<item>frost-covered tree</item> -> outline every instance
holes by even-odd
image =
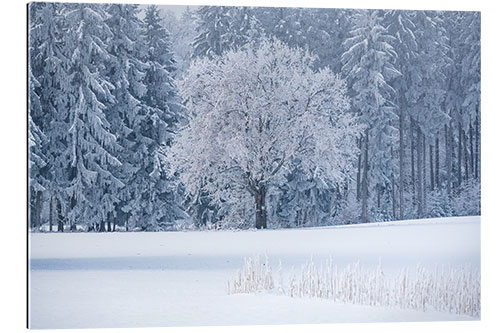
[[[184,79],[179,84],[180,93],[186,102],[190,117],[189,124],[175,138],[171,152],[173,169],[178,172],[187,192],[194,196],[202,190],[206,190],[214,203],[229,201],[238,193],[237,197],[253,204],[256,228],[267,228],[268,194],[270,188],[284,183],[293,163],[299,159],[307,175],[338,183],[343,182],[352,164],[352,159],[356,152],[355,139],[359,132],[353,116],[346,113],[349,104],[344,81],[327,69],[314,72],[311,68],[314,59],[310,54],[299,49],[293,49],[275,39],[261,41],[258,49],[247,46],[237,51],[229,51],[224,56],[213,59],[200,59],[194,62]]]
[[[405,154],[407,137],[406,132],[406,124],[405,120],[408,119],[408,106],[412,88],[412,83],[420,77],[416,71],[416,59],[418,55],[417,50],[418,46],[417,42],[416,31],[417,27],[414,22],[415,16],[415,11],[408,11],[392,10],[385,13],[384,22],[386,24],[388,33],[395,37],[393,46],[398,56],[395,60],[395,67],[402,75],[395,78],[391,83],[396,91],[396,98],[398,110],[398,123],[399,137],[398,154],[399,159],[398,163],[399,209],[398,216],[401,221],[405,216],[405,200],[404,198],[406,186],[405,179]]]
[[[465,98],[461,106],[468,110],[468,120],[466,114],[464,124],[464,138],[467,131],[467,123],[468,125],[469,138],[470,170],[471,177],[478,179],[480,174],[479,166],[480,152],[480,129],[479,122],[480,124],[481,76],[481,47],[480,43],[481,37],[481,17],[480,12],[466,12],[462,14],[465,16],[463,23],[464,28],[461,33],[461,40],[463,41],[464,55],[461,68],[462,85],[465,89]]]
[[[128,213],[133,214],[134,224],[146,230],[161,230],[172,226],[175,220],[181,218],[184,214],[179,205],[179,200],[176,188],[161,167],[160,159],[162,146],[168,146],[177,127],[185,118],[184,108],[181,104],[173,79],[175,64],[169,32],[163,26],[158,7],[150,5],[146,10],[144,21],[146,27],[143,33],[144,44],[147,51],[144,59],[145,71],[143,82],[145,89],[144,94],[141,98],[141,106],[139,112],[135,118],[135,126],[131,138],[135,144],[133,150],[137,152],[134,167],[139,168],[135,175],[136,179],[135,186],[137,190],[133,198],[133,202],[123,209]]]
[[[197,35],[192,43],[193,49],[193,58],[200,57],[206,57],[211,58],[222,55],[225,52],[236,49],[247,43],[256,42],[257,38],[260,34],[260,23],[255,19],[252,8],[242,7],[231,7],[210,6],[199,8],[196,13],[196,28]],[[226,215],[227,208],[221,207],[210,203],[209,194],[205,192],[201,192],[195,197],[189,206],[189,209],[194,216],[197,224],[205,225],[220,220],[222,215]],[[230,205],[227,201],[223,205]]]
[[[463,66],[461,67],[463,84],[466,88],[467,97],[462,105],[465,107],[469,107],[473,109],[479,109],[480,105],[480,87],[481,65],[481,49],[480,45],[481,37],[481,17],[480,12],[465,12],[463,24],[464,28],[461,32],[461,39],[463,42],[464,51]]]
[[[76,228],[76,223],[92,224],[97,222],[101,225],[100,230],[104,232],[104,223],[115,211],[115,206],[119,200],[117,194],[123,184],[111,171],[113,167],[119,167],[121,163],[116,156],[120,149],[116,136],[112,131],[108,118],[110,110],[108,105],[116,100],[110,91],[115,87],[104,75],[110,56],[107,49],[107,40],[113,36],[105,21],[107,16],[103,6],[87,4],[74,4],[66,6],[65,16],[68,27],[64,38],[66,54],[71,63],[68,72],[70,79],[69,93],[70,97],[68,140],[69,152],[69,163],[65,165],[68,183],[64,191],[69,201],[65,213],[72,228]]]
[[[444,108],[451,119],[445,127],[445,166],[444,174],[447,195],[453,200],[461,200],[460,196],[472,194],[471,189],[480,190],[479,186],[470,186],[479,179],[480,141],[480,31],[480,13],[468,12],[453,12],[451,13],[441,13],[440,17],[444,23],[444,29],[448,42],[449,50],[448,55],[451,60],[446,72],[446,97],[444,101]],[[471,195],[471,200],[480,195]]]
[[[260,22],[255,16],[252,8],[244,7],[234,7],[231,13],[230,29],[231,28],[230,42],[233,46],[233,48],[237,48],[250,43],[257,42],[263,33],[262,26]]]
[[[252,12],[262,27],[264,34],[275,37],[292,47],[300,47],[308,50],[318,56],[315,63],[315,68],[321,68],[327,66],[335,72],[340,72],[341,64],[340,57],[343,51],[341,45],[345,38],[348,32],[347,26],[350,10],[340,9],[329,9],[283,8],[260,7],[254,8]]]
[[[235,49],[249,43],[257,40],[261,33],[260,22],[255,19],[251,9],[244,7],[204,6],[203,6],[198,9],[196,14],[197,16],[196,27],[197,35],[193,42],[193,49],[194,47],[193,57],[207,57],[211,58],[218,56],[231,49]]]
[[[304,24],[306,39],[306,44],[309,50],[318,56],[317,64],[317,68],[327,66],[335,72],[341,72],[342,63],[341,56],[343,52],[342,43],[348,38],[349,30],[349,19],[351,10],[345,9],[312,9],[307,11],[309,15],[303,15]]]
[[[44,153],[47,138],[37,125],[32,119],[31,114],[39,114],[41,111],[40,99],[35,90],[41,86],[28,67],[29,83],[29,88],[28,107],[30,111],[28,114],[28,138],[29,160],[29,184],[30,200],[29,204],[30,220],[31,227],[37,228],[41,226],[42,194],[47,190],[47,181],[44,170],[47,165],[47,159]]]
[[[315,69],[327,66],[334,72],[339,72],[341,67],[342,43],[348,31],[346,27],[348,10],[330,9],[278,8],[263,8],[253,8],[252,12],[260,23],[265,34],[275,37],[291,47],[300,47],[308,50],[316,56],[313,66]],[[337,196],[332,194],[336,189],[327,187],[319,179],[306,177],[300,168],[295,168],[288,177],[289,183],[278,191],[273,197],[273,206],[280,208],[275,212],[280,215],[278,219],[279,223],[292,225],[307,216],[307,225],[314,225],[318,223],[323,223],[338,212],[333,208],[338,204]],[[297,194],[290,189],[297,189]],[[294,215],[303,217],[295,219]],[[304,184],[303,179],[307,179]]]
[[[147,88],[144,99],[147,105],[153,109],[162,111],[169,120],[166,125],[170,125],[177,120],[180,115],[179,108],[181,107],[176,99],[176,89],[173,80],[172,73],[175,72],[175,62],[170,35],[163,25],[159,10],[157,6],[149,6],[146,11],[144,21],[146,28],[144,32],[144,41],[147,52],[145,56],[145,62],[147,66],[146,75],[144,82]],[[160,134],[165,143],[169,138],[171,133],[164,127]]]
[[[307,43],[307,38],[306,34],[307,28],[304,17],[308,13],[304,9],[298,8],[288,8],[282,7],[278,8],[274,7],[260,7],[254,9],[254,14],[262,25],[264,33],[268,36],[272,36],[283,42],[291,47],[300,47],[306,49]]]
[[[418,46],[417,51],[417,55],[414,59],[413,69],[415,73],[410,88],[411,92],[409,97],[410,109],[410,115],[429,135],[436,131],[435,127],[442,127],[447,119],[442,110],[442,102],[446,92],[445,89],[446,78],[445,71],[449,64],[447,40],[442,22],[439,16],[436,12],[418,11],[415,14],[414,21],[418,28],[414,31]]]
[[[360,184],[359,184],[362,203],[361,221],[368,222],[368,207],[370,180],[372,187],[380,191],[381,186],[388,184],[395,169],[391,148],[396,142],[397,132],[393,124],[397,119],[394,102],[395,91],[389,83],[392,79],[400,74],[393,65],[394,60],[397,56],[392,45],[394,39],[381,24],[382,18],[379,11],[360,10],[353,13],[350,37],[343,43],[346,50],[342,56],[343,65],[342,70],[348,80],[353,100],[352,109],[360,115],[361,120],[367,125],[363,137],[363,170]]]
[[[330,184],[326,183],[321,179],[313,178],[300,169],[300,162],[297,161],[297,167],[293,168],[286,176],[286,182],[275,190],[276,194],[272,196],[278,200],[271,200],[272,207],[269,207],[273,210],[271,216],[277,219],[277,225],[281,227],[290,227],[313,226],[325,225],[331,222],[332,216],[336,213],[334,207],[337,202],[338,198],[334,189],[337,184]]]
[[[467,12],[452,12],[441,15],[443,22],[449,48],[448,56],[451,60],[446,72],[446,97],[444,101],[444,107],[451,119],[445,128],[445,145],[446,149],[445,164],[445,173],[447,194],[453,196],[462,190],[462,186],[472,177],[472,165],[474,169],[474,179],[479,169],[477,165],[480,141],[479,136],[480,130],[479,123],[480,119],[479,115],[480,87],[479,83],[480,67],[480,18],[479,13]]]
[[[30,106],[29,112],[33,122],[47,138],[41,147],[47,162],[44,176],[48,181],[45,185],[47,198],[49,205],[49,223],[51,231],[54,217],[57,217],[58,230],[63,231],[62,209],[66,200],[64,189],[67,185],[67,176],[66,169],[70,159],[69,138],[69,116],[71,95],[70,90],[70,78],[69,74],[70,60],[65,49],[64,37],[68,27],[68,23],[63,14],[65,9],[64,5],[55,3],[30,3],[29,8],[29,68],[35,80],[30,80],[30,89],[39,99],[39,108]]]
[[[167,10],[165,16],[165,27],[170,32],[172,41],[172,47],[176,64],[176,76],[182,76],[190,65],[194,50],[192,43],[196,36],[196,12],[189,7],[187,7],[178,18],[175,13]]]
[[[197,26],[196,30],[198,34],[193,43],[194,50],[193,55],[195,57],[212,57],[220,55],[226,50],[230,48],[229,42],[227,34],[230,30],[230,26],[229,7],[215,6],[202,6],[197,11]]]
[[[442,22],[436,12],[418,11],[415,14],[415,21],[418,28],[415,33],[417,37],[418,47],[418,55],[415,60],[415,65],[417,74],[413,81],[409,101],[409,113],[416,126],[417,176],[416,180],[417,198],[417,217],[423,218],[426,204],[426,161],[426,139],[434,138],[450,119],[443,108],[443,102],[446,95],[446,69],[449,63],[447,41]]]
[[[470,52],[471,48],[465,45],[465,39],[476,34],[470,29],[475,27],[469,25],[468,14],[464,12],[455,12],[445,17],[445,21],[446,31],[449,42],[449,56],[451,60],[451,64],[447,69],[446,78],[448,83],[445,104],[445,108],[451,119],[447,127],[446,150],[446,182],[448,194],[453,195],[455,191],[460,191],[462,184],[467,173],[463,166],[467,166],[467,156],[465,156],[467,145],[464,145],[464,128],[467,128],[471,121],[470,115],[476,112],[473,106],[472,111],[463,105],[467,105],[466,100],[468,96],[468,90],[474,86],[474,82],[468,82],[462,77],[463,73],[463,69],[466,52]],[[479,45],[473,43],[472,50]]]
[[[117,142],[120,146],[119,156],[122,164],[115,167],[113,173],[126,185],[119,193],[119,197],[114,212],[110,213],[107,220],[109,231],[113,222],[113,231],[118,218],[127,230],[129,226],[129,219],[137,220],[136,215],[142,216],[139,209],[132,210],[133,203],[140,198],[143,190],[137,183],[141,183],[138,179],[141,170],[140,166],[144,158],[143,140],[139,133],[141,124],[146,121],[144,104],[142,100],[146,92],[146,88],[143,82],[145,75],[146,66],[143,61],[145,57],[145,45],[143,39],[143,23],[138,17],[139,9],[137,5],[126,5],[112,4],[107,7],[106,11],[108,15],[106,22],[110,29],[112,36],[107,44],[107,48],[109,55],[106,65],[106,75],[108,79],[114,86],[111,92],[114,98],[108,107],[107,117],[110,123],[111,129],[117,138]]]

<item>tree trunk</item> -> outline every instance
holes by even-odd
[[[430,191],[434,191],[434,174],[433,155],[433,148],[432,144],[429,144],[429,158],[430,176]]]
[[[35,202],[35,208],[34,223],[34,227],[37,231],[40,227],[41,223],[41,197],[42,193],[41,191],[37,191],[36,193]]]
[[[415,200],[415,194],[416,190],[415,183],[415,159],[414,152],[415,148],[414,135],[414,122],[412,118],[410,116],[410,128],[411,148],[411,182],[412,186],[413,200]]]
[[[469,135],[470,153],[470,178],[473,178],[474,176],[474,152],[473,141],[474,135],[473,131],[472,120],[469,125]]]
[[[404,123],[403,118],[404,114],[403,107],[404,99],[403,95],[400,104],[402,105],[399,118],[399,206],[399,219],[403,221],[404,215]]]
[[[465,129],[463,130],[462,131],[463,142],[464,158],[464,178],[467,183],[469,176],[469,156],[467,148],[467,138]]]
[[[77,200],[75,196],[76,195],[73,195],[70,200],[70,211],[73,211],[77,204]],[[76,221],[73,219],[72,219],[69,221],[70,225],[70,231],[76,231]]]
[[[479,176],[479,159],[480,155],[479,144],[480,137],[479,126],[479,112],[480,111],[476,110],[475,129],[475,138],[476,136],[475,143],[475,171],[474,175],[477,180]]]
[[[397,210],[396,195],[396,191],[395,186],[396,188],[394,173],[391,173],[391,181],[392,191],[391,195],[392,207],[392,220],[396,220],[397,218]]]
[[[360,201],[361,197],[361,168],[362,160],[361,162],[362,155],[361,151],[362,147],[362,139],[361,137],[358,141],[359,143],[358,145],[360,153],[359,152],[358,161],[358,166],[356,182],[356,195],[357,201]]]
[[[105,221],[100,221],[99,226],[99,230],[97,231],[101,232],[105,232],[106,231],[105,228]]]
[[[53,208],[53,197],[51,194],[49,204],[49,231],[52,232],[53,230],[53,213],[54,215]]]
[[[452,150],[450,136],[450,130],[446,124],[445,126],[445,138],[446,154],[445,158],[446,170],[446,180],[447,194],[450,195],[451,193],[451,184],[452,180],[451,175],[451,148]]]
[[[380,184],[378,184],[376,185],[377,193],[377,209],[380,209],[381,203],[381,188]]]
[[[422,168],[421,176],[422,180],[422,190],[423,194],[422,213],[424,217],[426,213],[427,195],[427,189],[426,174],[427,170],[426,161],[426,140],[425,135],[421,132],[422,141],[421,145],[423,161]]]
[[[435,150],[435,184],[437,189],[441,188],[440,187],[439,174],[439,131],[436,135]]]
[[[459,121],[457,128],[458,134],[458,146],[457,173],[457,186],[459,192],[462,182],[462,125]]]
[[[262,184],[255,195],[256,223],[256,228],[259,229],[263,229],[267,228],[267,221],[266,198],[266,187]]]
[[[417,131],[416,147],[417,161],[417,197],[417,214],[418,218],[421,218],[423,214],[422,203],[423,203],[422,188],[422,158],[421,145],[422,147],[421,141],[422,141],[420,128],[417,127],[416,131]]]
[[[64,232],[64,227],[63,220],[61,203],[60,199],[57,199],[56,197],[56,207],[57,213],[56,211],[57,216],[58,230],[58,232]]]
[[[450,149],[450,186],[452,191],[456,186],[456,183],[454,183],[454,178],[452,177],[456,177],[457,171],[456,162],[457,158],[455,150],[455,144],[454,131],[453,124],[454,123],[450,122],[448,133]]]
[[[365,131],[364,162],[363,174],[362,183],[362,204],[361,221],[364,223],[368,222],[368,211],[367,207],[368,201],[368,173],[369,167],[368,158],[369,134],[369,130],[367,128]]]
[[[340,192],[341,196],[338,200],[340,203],[341,201],[342,200],[346,200],[348,197],[350,186],[349,188],[350,180],[348,176],[345,177],[344,187],[342,193],[339,189],[339,194]]]
[[[111,232],[111,225],[112,213],[108,212],[107,227],[107,231],[110,232]]]
[[[396,220],[396,212],[397,208],[396,203],[396,191],[395,186],[396,188],[395,182],[394,169],[391,173],[391,191],[392,211],[392,220]],[[391,158],[394,159],[394,151],[392,147],[391,148]]]

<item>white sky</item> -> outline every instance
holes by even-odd
[[[177,17],[179,17],[183,11],[184,11],[187,6],[183,5],[160,5],[159,8],[160,8],[164,11],[171,11],[176,14]],[[193,7],[198,7],[196,6],[190,6]]]
[[[158,5],[158,6],[162,12],[169,11],[173,12],[177,17],[181,17],[180,16],[187,6],[185,5],[160,5],[162,4]],[[194,9],[198,7],[199,6],[188,6],[192,9]],[[148,6],[146,5],[140,5],[140,8],[145,8]]]

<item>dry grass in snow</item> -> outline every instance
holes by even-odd
[[[232,283],[228,282],[228,294],[235,293],[251,293],[261,291],[274,289],[274,283],[271,269],[266,255],[262,263],[259,256],[255,256],[254,258],[244,258],[244,265],[242,271],[238,271],[236,279]]]
[[[245,258],[243,269],[239,271],[236,278],[232,283],[228,282],[228,294],[243,293],[252,293],[262,291],[272,291],[294,297],[322,298],[344,303],[375,306],[394,307],[424,311],[428,310],[434,310],[476,317],[480,317],[480,272],[469,267],[462,266],[436,269],[432,272],[418,265],[412,274],[407,268],[400,271],[397,277],[387,277],[384,273],[380,261],[377,269],[363,269],[358,262],[350,265],[343,269],[339,269],[331,258],[317,267],[312,259],[306,264],[302,266],[299,274],[292,273],[289,278],[288,285],[284,287],[281,261],[278,268],[278,282],[276,287],[267,255],[262,262],[259,255],[253,258]]]

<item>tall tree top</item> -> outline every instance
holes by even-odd
[[[148,53],[148,60],[157,62],[166,68],[169,72],[173,72],[175,69],[175,62],[172,50],[171,39],[170,34],[164,26],[163,23],[163,19],[160,15],[160,9],[155,5],[151,5],[147,7],[144,20],[146,28],[146,42]]]

